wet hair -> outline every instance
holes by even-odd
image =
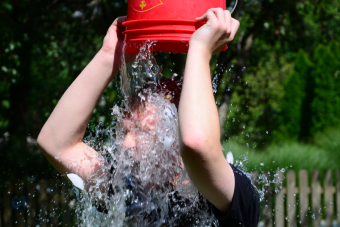
[[[128,99],[126,104],[127,104],[129,110],[132,111],[137,111],[135,112],[140,113],[144,112],[145,108],[145,104],[148,98],[148,92],[154,93],[158,94],[163,93],[165,98],[175,105],[177,109],[179,104],[182,86],[182,82],[180,81],[163,78],[157,82],[151,82],[146,84],[141,88],[137,89]],[[124,114],[128,117],[131,115],[127,112]]]

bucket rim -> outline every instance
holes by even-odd
[[[193,33],[194,31],[195,30],[183,29],[169,29],[163,28],[165,29],[161,28],[154,28],[150,29],[139,29],[127,30],[122,33],[124,34],[136,32],[157,32],[162,31],[166,32],[183,33]]]
[[[133,42],[138,42],[151,41],[171,42],[177,42],[179,41],[183,43],[188,43],[190,38],[188,37],[170,37],[173,39],[169,40],[169,37],[165,37],[159,36],[160,37],[153,36],[155,37],[141,38],[133,38],[126,41],[130,43]],[[156,42],[156,46],[157,44],[159,42]]]
[[[203,22],[199,22],[194,20],[187,20],[171,19],[142,19],[140,20],[129,20],[122,23],[124,26],[126,25],[138,23],[145,22],[174,22],[190,24],[194,24],[198,23],[199,24]]]

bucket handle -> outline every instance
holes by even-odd
[[[233,13],[237,6],[238,2],[238,0],[236,0],[235,4],[232,10],[231,11],[231,15]]]

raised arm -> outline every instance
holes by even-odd
[[[121,55],[124,37],[121,33],[124,29],[122,23],[126,17],[119,17],[113,22],[106,35],[101,49],[71,85],[63,95],[39,134],[37,141],[39,146],[46,157],[57,170],[63,175],[70,173],[74,173],[81,177],[85,182],[85,187],[88,186],[92,179],[99,177],[106,177],[106,173],[102,173],[102,168],[106,161],[99,158],[97,152],[82,142],[85,131],[91,115],[100,96],[118,71]]]
[[[196,19],[208,22],[195,32],[191,38],[189,44],[189,49],[185,69],[184,78],[179,108],[179,120],[181,144],[181,154],[186,168],[192,181],[201,193],[218,209],[223,212],[227,212],[230,208],[233,196],[235,183],[233,171],[227,162],[223,154],[220,142],[220,133],[218,112],[215,103],[212,87],[209,62],[213,53],[215,53],[222,49],[226,44],[232,41],[239,26],[239,22],[231,17],[230,12],[219,9],[210,9],[204,16]]]

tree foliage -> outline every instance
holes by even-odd
[[[339,2],[335,0],[318,1],[314,0],[283,1],[262,0],[264,1],[240,0],[233,16],[241,21],[241,26],[233,42],[229,44],[229,50],[215,56],[211,62],[213,74],[217,90],[216,97],[222,124],[222,140],[234,136],[253,147],[263,147],[273,140],[277,131],[284,132],[282,139],[295,138],[309,134],[307,128],[320,130],[334,124],[340,112],[339,50],[337,42],[331,42],[340,36]],[[35,143],[37,135],[63,93],[99,49],[107,29],[116,17],[126,14],[127,0],[83,0],[73,1],[3,0],[0,4],[0,26],[2,33],[0,37],[0,156],[4,164],[2,165],[3,177],[21,176],[25,168],[25,175],[42,176],[49,173],[45,170],[51,167],[42,156]],[[89,128],[99,128],[112,123],[110,116],[110,109],[120,98],[115,85],[119,81],[113,81],[100,100],[93,114]],[[158,54],[158,59],[167,75],[175,72],[181,75],[183,70],[185,55],[176,55]],[[304,81],[308,64],[307,55],[314,65],[309,76],[313,79]],[[10,170],[14,162],[19,166],[18,171]],[[306,86],[305,93],[298,87]],[[313,102],[303,97],[313,97]],[[330,95],[337,98],[330,102]],[[310,116],[311,120],[307,120],[304,116]],[[278,120],[282,114],[283,121]]]
[[[313,59],[315,66],[311,74],[313,81],[313,100],[311,103],[311,131],[316,132],[320,131],[326,128],[332,127],[338,120],[339,116],[336,116],[336,93],[335,80],[334,76],[336,72],[338,63],[337,60],[331,52],[328,46],[320,45],[316,48]]]
[[[54,1],[48,2],[33,0],[25,1],[5,0],[0,3],[0,25],[3,33],[1,37],[0,74],[0,99],[1,104],[0,125],[0,147],[2,160],[6,160],[2,166],[6,177],[22,174],[22,171],[9,171],[12,162],[27,170],[25,174],[41,174],[50,167],[37,148],[35,140],[40,130],[63,93],[73,80],[91,59],[100,47],[102,40],[114,18],[126,12],[126,1]],[[101,116],[103,117],[111,115],[102,101],[95,110],[103,109],[94,114],[96,121]],[[105,91],[106,102],[112,104],[118,93],[112,89]]]
[[[308,89],[307,85],[310,78],[311,68],[312,70],[312,64],[304,51],[300,49],[296,57],[294,64],[294,72],[290,75],[285,84],[285,94],[282,103],[281,119],[278,119],[281,130],[285,138],[298,139],[302,137],[303,127],[305,126],[304,121],[306,120],[306,116],[303,116],[304,112],[304,103],[309,99],[307,89]]]

